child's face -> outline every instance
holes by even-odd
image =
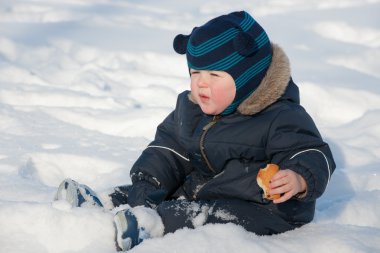
[[[198,70],[190,69],[191,77],[191,92],[192,96],[200,106],[202,110],[205,114],[213,115],[217,115],[224,111],[232,102],[234,100],[236,92],[235,83],[232,77],[226,72],[222,71],[218,71]]]

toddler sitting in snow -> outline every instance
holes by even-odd
[[[118,250],[128,250],[146,238],[159,236],[186,227],[192,228],[209,223],[232,223],[243,226],[247,230],[260,235],[269,235],[289,231],[313,220],[316,199],[322,195],[335,168],[333,158],[328,146],[322,139],[312,119],[300,104],[298,88],[292,80],[288,58],[278,45],[271,43],[265,31],[246,11],[220,16],[199,27],[195,27],[189,35],[177,35],[173,44],[175,51],[180,54],[186,54],[191,80],[191,91],[185,91],[178,96],[176,107],[158,127],[155,138],[143,152],[130,171],[132,185],[117,187],[110,197],[114,207],[127,203],[130,207],[115,214],[116,242]],[[63,182],[57,192],[57,199],[67,199],[75,206],[81,206],[85,203],[103,205],[91,189],[68,179]],[[280,171],[271,179],[270,194],[282,194],[279,199],[272,201],[263,198],[263,192],[255,180],[259,170],[269,163],[280,165]]]

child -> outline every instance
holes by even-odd
[[[220,16],[193,30],[190,35],[178,35],[173,42],[175,52],[186,55],[191,79],[191,92],[186,91],[179,95],[175,110],[158,126],[155,138],[143,152],[131,169],[132,185],[118,188],[110,196],[114,205],[128,204],[131,208],[117,212],[115,218],[116,242],[118,250],[128,250],[146,238],[172,232],[184,227],[192,228],[209,223],[234,223],[242,226],[248,231],[261,235],[278,234],[301,226],[313,220],[316,199],[324,192],[335,166],[329,147],[322,139],[312,119],[299,103],[299,92],[291,77],[288,58],[280,47],[270,42],[265,31],[246,11]],[[90,188],[67,179],[61,186],[57,194],[57,199],[66,198],[78,207],[87,202],[103,205]],[[264,168],[269,162],[280,165],[280,171],[271,179],[270,194],[282,194],[279,199],[272,201],[263,198],[263,192],[256,182],[256,177],[260,168]]]

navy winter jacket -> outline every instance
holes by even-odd
[[[131,170],[131,176],[134,184],[142,180],[146,180],[167,192],[166,199],[181,196],[191,200],[238,199],[256,203],[293,224],[305,224],[313,219],[316,199],[322,195],[335,168],[335,164],[329,147],[323,140],[312,119],[300,104],[298,88],[290,77],[290,69],[288,60],[282,49],[273,44],[273,60],[264,79],[257,90],[241,104],[235,113],[224,117],[205,115],[197,104],[191,99],[190,92],[186,91],[179,95],[175,110],[158,126],[155,138],[138,159]],[[256,177],[259,170],[269,163],[279,164],[280,169],[290,169],[303,176],[307,184],[307,193],[301,198],[295,197],[281,204],[274,204],[262,197],[263,192],[256,182]]]

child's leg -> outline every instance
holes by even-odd
[[[214,202],[212,215],[209,216],[207,223],[226,223],[231,222],[243,226],[247,230],[256,234],[261,235],[269,235],[282,233],[296,228],[290,224],[279,216],[275,214],[271,211],[254,203],[250,202],[243,201],[237,200],[218,200]]]
[[[223,200],[201,201],[175,200],[173,201],[166,201],[160,204],[157,210],[162,219],[165,229],[165,233],[173,232],[184,227],[194,228],[205,224],[214,223],[218,223],[223,224],[228,223],[232,223],[243,226],[247,230],[255,233],[259,235],[268,235],[280,233],[296,228],[278,216],[272,213],[268,210],[254,203],[240,200]]]

